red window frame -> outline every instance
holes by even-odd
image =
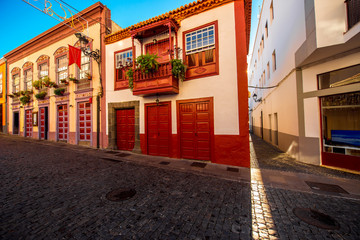
[[[197,30],[214,25],[215,37],[215,48],[213,49],[214,53],[214,61],[210,63],[205,63],[205,52],[206,50],[200,52],[194,53],[195,55],[196,60],[196,65],[191,67],[187,67],[186,79],[184,80],[190,80],[198,78],[206,77],[208,76],[219,75],[219,48],[218,27],[218,20],[211,22],[188,30],[183,32],[183,59],[185,63],[185,64],[189,66],[187,57],[185,49],[186,49],[186,40],[185,35],[191,32],[197,31]],[[211,66],[213,66],[213,70],[207,71],[205,69]],[[199,62],[199,57],[200,53],[202,55],[201,57],[202,61],[200,65]]]
[[[123,52],[125,52],[131,50],[133,51],[132,47],[130,47],[125,49],[124,49],[114,52],[114,90],[120,90],[129,88],[128,77],[126,76],[126,72],[129,68],[130,67],[116,68],[116,54]],[[135,58],[135,52],[132,53],[133,58],[133,62]],[[121,70],[121,78],[118,78]]]

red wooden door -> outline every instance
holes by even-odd
[[[78,122],[79,126],[78,137],[79,141],[90,141],[91,139],[92,128],[91,125],[91,104],[88,102],[78,103],[78,115],[79,119]]]
[[[46,139],[46,130],[47,132],[46,127],[46,111],[45,107],[41,108],[40,107],[39,119],[40,117],[39,123],[40,139]]]
[[[160,63],[169,62],[170,60],[169,51],[169,39],[162,39],[164,40],[160,40],[156,43],[155,44],[151,43],[146,45],[146,53],[152,54],[156,54],[159,58],[156,60]]]
[[[25,113],[25,136],[28,137],[32,137],[32,110],[26,110]]]
[[[126,150],[130,151],[133,150],[135,142],[135,109],[119,109],[121,110],[116,110],[116,118],[117,140],[117,145],[118,149],[122,150]]]
[[[58,105],[58,140],[63,141],[67,141],[68,137],[68,110],[67,105]]]
[[[147,143],[148,155],[164,156],[169,156],[170,148],[171,124],[171,120],[170,103],[162,103],[159,105],[150,105],[146,107],[146,111],[147,120],[146,118]]]
[[[182,158],[204,160],[211,160],[211,127],[212,111],[210,108],[210,101],[200,101],[202,102],[181,103],[179,104],[180,144],[180,154]]]

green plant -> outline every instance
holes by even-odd
[[[173,59],[169,62],[171,62],[172,68],[172,75],[176,78],[177,78],[182,81],[185,79],[185,75],[187,67],[183,62],[181,59]]]
[[[43,91],[38,93],[34,96],[38,99],[44,99],[47,94],[47,92]]]
[[[32,90],[28,91],[30,90],[27,90],[19,92],[22,93],[20,94],[24,96],[27,95],[31,94],[34,92]]]
[[[85,75],[88,80],[92,80],[92,75],[89,73],[87,71]]]
[[[155,54],[144,54],[146,55],[141,55],[136,58],[136,60],[137,68],[141,70],[142,72],[147,73],[149,72],[158,70],[158,66],[159,64],[157,60],[155,59],[160,58]]]
[[[133,87],[133,75],[134,73],[132,68],[130,68],[130,69],[126,71],[126,75],[128,76],[129,86],[129,87],[132,91]]]
[[[42,85],[42,81],[41,80],[37,80],[32,83],[32,84],[35,89],[39,90],[40,89]]]
[[[19,97],[20,96],[20,92],[13,92],[14,97]]]
[[[75,78],[71,77],[69,77],[69,81],[73,81],[75,83],[79,83],[79,80]]]
[[[54,90],[54,94],[60,96],[64,95],[65,91],[65,88],[58,88]]]
[[[51,82],[50,78],[47,76],[46,76],[41,79],[41,80],[43,84],[47,87],[51,87],[53,83],[54,84],[55,83]]]
[[[24,95],[24,96],[20,98],[20,102],[24,105],[25,105],[30,102],[30,96],[28,95]]]

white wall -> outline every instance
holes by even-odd
[[[214,130],[215,134],[222,134],[226,135],[239,134],[238,104],[237,85],[237,77],[235,47],[235,31],[234,4],[230,3],[185,19],[181,23],[181,27],[178,32],[178,44],[182,49],[182,33],[188,30],[216,20],[218,20],[219,62],[219,75],[186,81],[179,83],[179,94],[171,95],[159,95],[160,101],[172,101],[172,133],[177,134],[176,111],[176,100],[200,98],[203,97],[214,97]],[[114,52],[131,47],[131,39],[128,38],[106,46],[106,104],[113,102],[140,101],[140,133],[145,133],[144,110],[144,104],[154,102],[157,97],[144,97],[134,96],[129,89],[124,90],[114,91]],[[140,55],[140,45],[135,39],[136,51],[136,55]],[[108,116],[108,109],[106,109],[106,116]],[[107,118],[106,124],[109,123]]]

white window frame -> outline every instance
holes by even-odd
[[[60,81],[67,78],[68,76],[68,60],[67,55],[64,55],[57,58],[56,59],[56,73],[57,83],[60,83]],[[65,59],[65,60],[60,67],[60,60],[61,60]]]
[[[127,64],[132,63],[133,59],[133,54],[132,49],[129,50],[120,52],[115,54],[116,64],[116,69],[118,69],[122,67],[127,66]]]
[[[24,70],[24,89],[25,91],[29,91],[32,90],[32,84],[33,76],[33,72],[31,68]],[[31,74],[28,74],[29,73]]]
[[[206,50],[213,49],[216,47],[215,24],[211,25],[197,30],[195,30],[186,34],[185,35],[185,41],[186,55],[188,55]]]

